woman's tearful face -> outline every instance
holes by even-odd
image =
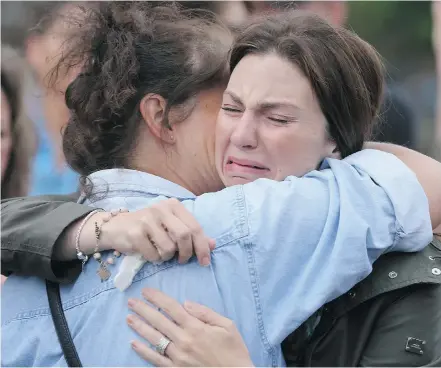
[[[291,175],[301,176],[317,167],[324,158],[332,155],[336,146],[327,133],[327,123],[308,79],[303,75],[298,67],[274,53],[260,55],[249,55],[244,57],[233,70],[228,86],[224,94],[221,109],[218,116],[216,136],[216,165],[222,180],[226,186],[245,183],[261,178],[266,178],[280,181]]]

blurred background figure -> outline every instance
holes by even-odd
[[[55,86],[48,85],[52,82],[50,72],[62,55],[61,46],[68,36],[68,27],[63,16],[73,8],[70,2],[59,2],[51,5],[53,6],[47,14],[43,16],[38,25],[31,30],[25,41],[25,51],[26,57],[35,75],[35,89],[28,94],[28,108],[37,128],[39,144],[37,153],[33,167],[31,193],[32,195],[47,194],[64,194],[76,191],[78,184],[78,175],[66,165],[62,148],[62,130],[69,117],[69,111],[65,104],[64,93],[69,83],[74,79],[75,75],[70,75],[58,80]]]
[[[437,93],[437,84],[441,87],[441,3],[392,1],[234,1],[180,1],[184,7],[208,9],[216,13],[234,29],[239,28],[254,16],[267,12],[283,11],[286,7],[295,7],[317,13],[335,24],[347,26],[376,47],[385,60],[390,77],[380,118],[380,123],[375,133],[375,139],[405,145],[441,160],[441,93]],[[37,129],[38,141],[38,150],[32,170],[31,194],[58,193],[68,193],[76,190],[79,178],[66,166],[61,147],[61,132],[68,119],[69,113],[64,101],[64,92],[69,82],[75,77],[76,72],[58,81],[56,90],[47,88],[49,71],[61,55],[60,48],[70,30],[63,21],[63,14],[71,10],[71,2],[59,2],[1,1],[1,22],[2,40],[13,45],[25,55],[34,73],[34,84],[27,84],[25,106]],[[84,2],[83,6],[93,6],[94,2]]]
[[[30,74],[25,60],[11,47],[6,45],[1,45],[1,52],[1,170],[1,199],[24,196],[28,194],[30,184],[32,163],[35,153],[37,141],[33,124],[27,115],[24,106],[24,91],[30,79]],[[0,285],[4,283],[6,277],[1,274]]]
[[[3,45],[1,47],[1,198],[4,199],[27,195],[29,189],[32,160],[35,152],[36,140],[33,124],[26,114],[23,103],[23,92],[27,81],[28,71],[24,62],[17,52],[10,47]]]

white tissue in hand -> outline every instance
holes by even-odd
[[[126,290],[132,283],[134,278],[138,272],[143,266],[146,262],[146,261],[141,254],[136,254],[132,255],[125,256],[120,265],[118,273],[115,277],[114,282],[115,287],[121,291]]]

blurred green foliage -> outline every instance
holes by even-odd
[[[382,56],[387,60],[391,73],[399,77],[422,69],[433,68],[431,17],[431,1],[349,1],[349,13],[348,26],[356,32],[363,38],[375,46]]]

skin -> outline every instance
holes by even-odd
[[[171,129],[165,128],[163,123],[166,106],[166,102],[161,96],[153,94],[146,95],[141,102],[140,109],[143,120],[140,127],[138,143],[130,167],[160,176],[182,186],[197,195],[222,189],[223,185],[216,170],[214,152],[216,118],[222,98],[223,86],[203,91],[185,105],[172,108],[168,118]],[[155,160],[148,159],[155,156]]]
[[[309,83],[296,67],[274,54],[244,57],[234,70],[221,103],[221,89],[201,92],[191,113],[184,121],[174,124],[180,110],[171,111],[171,129],[164,129],[161,125],[166,103],[159,95],[146,95],[141,104],[141,112],[143,119],[132,167],[155,174],[181,185],[194,193],[199,194],[227,185],[241,184],[263,177],[281,181],[288,175],[301,175],[316,168],[324,157],[335,155],[335,145],[327,134],[326,123]],[[187,319],[186,326],[173,324],[155,309],[140,301],[131,301],[129,307],[144,320],[132,316],[128,318],[129,325],[145,339],[154,345],[158,343],[161,335],[169,336],[172,342],[167,349],[168,358],[162,356],[140,341],[132,342],[132,346],[142,357],[158,366],[187,365],[250,365],[248,352],[236,330],[223,326],[224,320],[215,320],[218,315],[207,318],[207,311],[195,315],[157,290],[155,300],[148,290],[144,295],[148,301],[160,308],[174,320],[181,317]],[[134,249],[133,244],[146,244],[145,234],[152,236],[171,237],[170,245],[181,252],[180,244],[173,233],[177,224],[186,226],[185,238],[202,235],[202,230],[189,223],[184,214],[179,214],[179,201],[169,200],[142,210],[120,215],[103,232],[103,243],[112,249],[117,244],[126,244],[127,248],[137,252],[140,248]],[[408,159],[409,150],[400,148],[396,152],[387,146],[371,147],[391,152],[402,158],[417,175],[426,191],[429,186],[424,181],[418,171],[421,166],[422,155],[415,153],[412,161]],[[239,167],[228,168],[228,160],[232,155],[240,160],[256,161],[267,170]],[[227,362],[224,354],[215,355],[216,351],[230,351],[231,340],[238,349]],[[210,346],[219,347],[207,357],[208,349],[194,350],[189,348],[204,346],[204,341]],[[214,111],[221,106],[216,126]],[[93,231],[85,228],[82,233],[93,237]],[[272,106],[262,109],[262,103],[270,101]],[[156,246],[162,246],[162,241],[155,238]],[[156,231],[151,228],[152,222],[158,225]],[[188,131],[194,132],[194,136],[189,136]],[[148,326],[143,320],[152,325],[154,329]],[[161,227],[165,224],[168,232]],[[95,244],[91,238],[91,248]],[[197,306],[199,311],[205,307]],[[437,165],[431,172],[436,172]]]
[[[11,110],[9,102],[2,89],[1,96],[1,151],[1,176],[2,182],[7,168],[11,153],[12,144],[11,117]]]
[[[309,83],[296,67],[274,54],[257,56],[249,55],[240,62],[234,70],[223,97],[224,88],[220,86],[200,93],[195,98],[195,106],[190,110],[186,106],[172,109],[170,116],[171,129],[164,128],[162,124],[166,102],[161,96],[152,94],[145,96],[140,105],[143,120],[139,131],[137,144],[130,167],[157,175],[182,186],[197,195],[218,190],[230,185],[247,182],[262,177],[282,180],[289,175],[301,175],[316,168],[325,156],[338,156],[333,142],[328,136],[325,122]],[[183,263],[195,252],[201,264],[207,265],[213,245],[200,228],[187,218],[177,229],[166,232],[157,224],[156,217],[166,218],[164,209],[159,206],[154,206],[122,215],[103,228],[101,250],[115,249],[125,253],[137,252],[143,254],[148,261],[166,260],[173,256],[175,250],[179,249],[180,259]],[[433,228],[439,227],[441,212],[434,204],[438,203],[439,190],[434,188],[438,182],[434,176],[439,170],[436,162],[418,153],[385,145],[371,148],[383,150],[399,156],[417,175],[429,198]],[[76,258],[75,237],[81,221],[68,228],[59,241],[60,245],[55,248],[55,259],[70,260]],[[97,213],[93,220],[86,223],[80,237],[81,249],[87,254],[92,254],[95,246],[93,223],[101,220],[107,214]],[[228,161],[231,156],[244,160],[258,161],[267,171],[228,165]],[[297,106],[273,106],[269,109],[261,109],[261,103],[270,98],[268,84],[276,93],[271,96],[273,102],[288,102]],[[150,234],[161,248],[163,259],[155,247],[145,238],[144,233]],[[175,209],[174,220],[178,219],[179,211]],[[181,121],[182,113],[187,113],[187,118]],[[231,92],[241,103],[232,99]],[[288,75],[292,82],[286,83]],[[138,229],[128,233],[127,229]],[[246,84],[252,85],[255,91],[250,88]],[[216,114],[218,121],[216,128]]]
[[[261,178],[266,178],[280,181],[290,175],[302,175],[316,168],[324,158],[335,154],[335,145],[327,133],[327,123],[308,80],[295,65],[274,54],[262,55],[250,55],[242,59],[234,70],[223,96],[216,127],[215,163],[217,172],[225,186],[243,184]],[[157,366],[252,366],[248,351],[240,335],[232,322],[201,305],[191,304],[193,308],[189,309],[187,303],[183,306],[159,291],[146,289],[142,295],[151,303],[165,312],[182,327],[173,326],[166,317],[140,300],[129,300],[129,308],[136,314],[127,316],[127,324],[154,346],[165,332],[172,341],[166,349],[167,356],[162,356],[142,342],[132,341],[131,346],[140,356]],[[180,204],[173,201],[171,212],[176,212]],[[156,213],[155,218],[167,218],[164,211]],[[253,163],[266,169],[255,169],[246,165]],[[211,349],[216,345],[220,349]],[[197,342],[185,344],[190,341]]]
[[[145,96],[141,103],[141,112],[144,122],[140,130],[140,136],[131,166],[143,171],[155,174],[180,185],[198,195],[208,192],[218,190],[222,187],[219,176],[224,186],[244,183],[263,177],[281,181],[289,175],[302,175],[316,168],[323,159],[334,154],[335,144],[327,134],[325,117],[321,111],[309,82],[296,66],[275,54],[250,55],[241,60],[233,72],[222,100],[222,107],[218,115],[217,125],[214,117],[220,106],[220,88],[202,92],[197,97],[196,104],[188,118],[174,125],[174,117],[183,113],[175,108],[170,117],[172,129],[164,129],[162,125],[166,103],[160,96],[152,94]],[[266,170],[256,170],[238,165],[228,165],[229,156],[237,159],[257,161]],[[147,159],[151,157],[157,157],[156,161]]]
[[[160,176],[182,186],[196,194],[219,190],[224,186],[245,183],[263,177],[280,180],[291,174],[301,175],[316,168],[323,158],[334,154],[335,144],[328,136],[325,117],[321,111],[309,82],[297,67],[277,55],[270,54],[258,56],[251,55],[244,58],[233,71],[225,93],[221,87],[199,93],[194,106],[187,118],[177,123],[185,108],[172,109],[169,119],[171,128],[166,130],[162,125],[166,102],[161,96],[150,94],[144,97],[139,106],[143,120],[130,167]],[[181,249],[186,249],[184,262],[194,250],[201,264],[206,265],[206,257],[212,247],[200,228],[191,223],[188,215],[183,214],[177,200],[169,200],[170,207],[155,205],[143,210],[122,214],[103,228],[102,244],[118,244],[119,250],[129,252],[142,250],[153,261],[160,257],[143,235],[148,233],[164,254],[173,255],[178,247],[181,260]],[[140,342],[133,342],[132,346],[141,356],[157,365],[211,365],[214,361],[218,365],[251,365],[247,350],[234,325],[200,306],[195,306],[212,323],[200,324],[205,319],[179,307],[169,297],[163,296],[158,302],[166,308],[165,304],[173,305],[184,314],[198,333],[203,329],[207,342],[227,348],[231,344],[237,348],[230,361],[225,362],[225,353],[218,356],[206,356],[207,348],[200,352],[185,353],[186,347],[175,340],[166,351],[174,356],[173,361],[164,358]],[[158,340],[158,334],[134,316],[128,318],[129,325],[155,345]],[[242,160],[257,161],[267,169],[263,171],[240,167],[227,167],[230,155]],[[149,306],[139,302],[135,311],[151,323],[163,321]],[[87,224],[81,233],[90,237],[94,232],[87,228],[103,214],[97,214],[95,219]],[[83,238],[79,239],[84,251],[87,243],[94,248],[94,239]],[[188,335],[188,329],[181,329],[180,333],[186,342],[195,337]],[[127,228],[139,229],[127,237]],[[133,249],[133,244],[143,244],[142,248]],[[71,245],[77,231],[71,231]],[[174,233],[180,227],[181,237]],[[188,250],[192,238],[194,246]],[[155,230],[151,228],[152,224],[158,225]],[[165,224],[168,232],[160,225]]]
[[[327,123],[309,82],[297,67],[275,54],[266,55],[249,55],[242,59],[232,73],[228,86],[224,94],[216,131],[216,167],[225,186],[248,183],[261,177],[280,181],[291,175],[301,176],[310,171],[316,169],[319,163],[326,157],[332,156],[336,146],[326,131]],[[251,165],[265,168],[255,170]]]
[[[154,320],[161,331],[164,324],[170,326],[170,334],[173,334],[175,342],[171,342],[167,348],[167,356],[162,356],[139,341],[132,341],[131,346],[139,355],[156,366],[232,366],[237,367],[253,365],[242,337],[232,321],[197,303],[186,302],[182,305],[166,295],[157,290],[145,288],[142,293],[144,298],[155,307],[165,311],[175,321],[182,327],[177,329],[164,315],[154,308],[145,308],[146,304],[140,300],[134,299],[129,299],[129,307],[135,314],[127,316],[127,323],[142,336],[154,344],[161,338],[162,334],[154,328],[144,322],[139,316],[146,320]],[[191,343],[199,336],[204,336],[203,340],[199,338],[197,344]],[[213,350],[213,346],[218,347]]]
[[[262,55],[250,55],[242,59],[234,70],[223,96],[217,120],[215,138],[215,163],[217,172],[225,186],[246,183],[261,178],[266,178],[280,181],[290,175],[302,175],[316,168],[324,158],[335,154],[335,145],[328,135],[326,120],[320,108],[310,83],[297,67],[275,54]],[[165,311],[180,326],[173,326],[165,316],[139,300],[129,300],[129,308],[143,319],[131,314],[126,323],[154,346],[165,333],[172,341],[167,348],[167,356],[162,356],[140,341],[132,341],[131,346],[142,357],[157,366],[252,366],[248,351],[233,323],[203,306],[192,304],[193,309],[188,309],[157,290],[146,289],[143,295],[149,302]],[[175,127],[197,130],[206,137],[195,142],[212,141],[212,131],[206,127],[214,128],[207,120],[195,119]],[[169,217],[163,207],[154,206],[156,221]],[[181,203],[172,200],[169,212],[176,213]],[[194,152],[195,146],[188,147],[185,138],[180,148]],[[144,113],[146,120],[159,112],[155,108],[151,114]],[[251,163],[266,168],[262,170],[246,166]],[[193,113],[200,117],[202,112],[197,107]],[[183,136],[185,130],[175,130]],[[196,339],[197,343],[185,344]],[[227,359],[224,351],[230,351]],[[192,157],[199,158],[195,152]],[[197,166],[202,165],[204,161],[200,161]],[[215,345],[220,349],[211,349]],[[146,324],[143,320],[148,321],[151,325]],[[204,339],[197,338],[204,335]]]
[[[219,87],[200,92],[196,97],[195,105],[186,119],[180,121],[179,117],[185,113],[185,107],[173,108],[169,117],[171,129],[164,128],[162,123],[167,102],[160,96],[151,93],[144,97],[140,105],[143,122],[139,130],[139,138],[130,167],[162,177],[182,186],[197,195],[219,190],[226,186],[241,184],[264,177],[280,181],[289,175],[301,175],[316,168],[325,157],[335,155],[335,145],[328,135],[324,118],[309,82],[297,67],[275,54],[259,56],[251,55],[244,58],[233,71],[227,88]],[[118,220],[103,228],[102,249],[116,249],[124,253],[141,252],[150,262],[162,259],[154,246],[143,241],[143,246],[134,248],[133,236],[127,238],[125,229],[137,223],[156,238],[154,242],[166,248],[161,250],[166,259],[172,257],[177,246],[184,262],[195,250],[201,264],[207,265],[212,244],[203,232],[188,220],[171,239],[160,227],[152,229],[152,216],[159,217],[162,210],[159,205],[147,209],[119,215]],[[92,227],[93,223],[106,215],[96,214],[93,221],[87,222],[81,234],[80,243],[84,252],[91,254],[95,246]],[[230,157],[245,160],[257,161],[266,170],[256,170],[238,165],[227,165]],[[56,248],[55,256],[59,259],[72,259],[76,255],[74,246]],[[72,227],[61,241],[74,245],[77,227]],[[270,102],[273,106],[263,106]]]
[[[318,105],[310,83],[296,67],[274,54],[256,56],[250,55],[241,60],[234,70],[224,95],[216,129],[216,166],[223,182],[227,186],[246,183],[263,177],[280,181],[292,174],[300,176],[314,169],[327,156],[335,156],[335,145],[327,134],[325,118]],[[252,366],[248,351],[237,330],[231,326],[230,321],[203,306],[192,303],[192,310],[174,300],[157,290],[144,289],[143,296],[154,308],[140,300],[129,299],[129,308],[136,314],[127,316],[127,324],[154,346],[165,335],[171,340],[164,357],[141,341],[131,341],[131,347],[142,357],[156,366]],[[229,163],[232,156],[247,164],[252,160],[254,164],[267,168],[262,170]],[[393,146],[389,150],[397,156],[405,158],[406,154],[401,147]],[[159,222],[167,217],[167,211],[163,208],[154,215]],[[169,204],[169,212],[174,213],[180,205],[176,200]],[[388,145],[371,144],[370,148],[382,149],[388,151]],[[418,165],[406,160],[418,176]],[[158,312],[156,307],[165,312],[176,324],[172,324],[168,318]],[[261,108],[270,100],[271,108]],[[289,102],[285,106],[280,102]]]
[[[188,118],[178,124],[172,124],[172,129],[164,130],[161,125],[166,102],[158,95],[147,95],[141,104],[143,123],[131,167],[156,174],[181,185],[196,194],[220,189],[222,184],[229,185],[248,182],[262,176],[281,181],[288,175],[301,175],[315,168],[324,157],[335,154],[335,146],[326,134],[326,123],[309,84],[296,67],[274,55],[260,56],[262,63],[272,59],[271,68],[261,68],[257,56],[247,56],[235,69],[223,99],[221,89],[201,92],[197,97],[197,104]],[[221,365],[250,365],[249,356],[238,333],[233,329],[231,322],[203,307],[193,304],[193,308],[183,307],[158,291],[146,290],[143,295],[148,301],[165,312],[176,321],[182,318],[180,326],[175,326],[178,330],[166,332],[171,328],[169,320],[145,303],[131,300],[129,306],[134,312],[153,325],[154,330],[136,316],[129,316],[128,324],[143,337],[155,345],[163,334],[180,334],[181,338],[174,338],[167,351],[170,358],[161,356],[141,342],[132,342],[132,347],[147,360],[159,366],[174,365]],[[108,238],[109,248],[115,248],[115,239],[111,234],[122,234],[122,229],[133,228],[146,229],[148,212],[158,221],[164,209],[154,205],[150,210],[143,210],[119,216],[112,228],[102,234]],[[232,155],[241,160],[256,160],[267,169],[258,176],[255,171],[237,167],[228,167],[228,158]],[[279,106],[262,109],[262,102],[268,102],[269,96],[279,102],[288,100],[297,106]],[[219,113],[216,140],[216,158],[213,153],[215,118],[222,98],[222,109]],[[202,231],[186,224],[188,231],[181,234],[182,240]],[[126,239],[127,250],[138,251],[132,245],[138,243],[142,236]],[[305,143],[315,146],[315,151],[306,144],[302,149],[296,145]],[[171,122],[175,120],[173,115],[178,116],[180,111],[174,110],[171,115]],[[190,347],[207,347],[199,351],[190,351]],[[206,356],[213,351],[222,352],[217,356]],[[172,206],[170,211],[177,217],[177,209]],[[255,90],[246,87],[248,83],[254,83]],[[85,228],[83,234],[94,234]],[[230,346],[238,348],[233,354]],[[293,80],[287,83],[287,74]],[[271,73],[273,80],[268,77],[268,69]],[[290,88],[283,88],[289,83]],[[189,130],[195,135],[188,135]],[[157,158],[154,163],[151,157]],[[214,345],[218,349],[210,349]]]

